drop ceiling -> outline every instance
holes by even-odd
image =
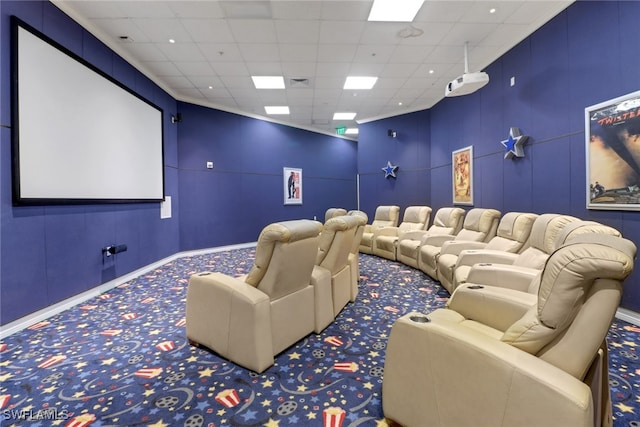
[[[469,1],[446,0],[436,1],[426,0],[412,23],[366,22],[373,0],[220,1],[210,0],[183,1],[115,0],[52,0],[56,5],[178,100],[278,122],[335,136],[337,127],[355,127],[367,121],[430,108],[443,98],[446,84],[465,72],[464,45],[468,43],[468,69],[472,72],[483,69],[571,4],[573,0]],[[251,75],[283,75],[286,89],[255,89]],[[377,84],[370,90],[343,90],[346,76],[378,76]],[[264,106],[285,106],[289,107],[290,115],[267,116]],[[335,112],[356,112],[354,120],[332,120]]]

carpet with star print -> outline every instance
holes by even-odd
[[[275,364],[260,375],[235,365],[211,352],[190,346],[185,335],[185,314],[186,292],[190,275],[203,271],[217,271],[234,276],[247,273],[252,266],[255,250],[248,248],[180,258],[0,341],[0,424],[8,426],[154,426],[216,427],[223,426],[328,426],[332,427],[387,426],[381,407],[381,393],[386,343],[393,321],[409,311],[429,311],[443,306],[449,295],[440,285],[418,270],[374,256],[360,254],[361,277],[357,302],[348,304],[331,325],[318,335],[312,334],[277,356]],[[640,365],[636,351],[640,338],[638,327],[616,320],[609,333],[611,384],[615,427],[640,425]]]

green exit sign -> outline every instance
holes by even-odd
[[[346,127],[344,126],[340,127],[337,127],[336,130],[336,134],[340,135],[344,135],[346,132]]]

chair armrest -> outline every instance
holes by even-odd
[[[271,305],[268,295],[238,279],[216,272],[212,273],[206,272],[191,276],[187,291],[186,324],[187,337],[215,351],[222,356],[257,372],[261,372],[273,363],[273,352],[271,322]]]
[[[374,236],[393,236],[397,237],[398,235],[399,229],[396,227],[383,227],[378,229],[374,232]]]
[[[451,254],[459,256],[463,250],[477,250],[482,249],[486,246],[486,242],[464,241],[449,240],[442,244],[441,255],[447,254]]]
[[[537,295],[505,288],[472,284],[466,284],[458,286],[447,302],[446,306],[464,317],[481,323],[503,332],[507,330],[511,325],[524,316],[529,309],[537,304]]]
[[[426,235],[422,240],[422,245],[428,245],[437,247],[441,247],[444,243],[444,242],[454,240],[455,236],[447,234],[440,234],[436,235]]]
[[[412,240],[421,241],[427,233],[427,231],[423,230],[413,230],[405,232],[399,233],[399,240]]]
[[[480,263],[472,266],[469,272],[466,283],[493,286],[512,289],[523,292],[528,292],[532,281],[539,274],[540,270],[520,266],[506,265],[502,264]]]
[[[507,264],[513,264],[518,255],[513,253],[494,250],[480,249],[482,250],[466,249],[460,253],[457,263],[457,265],[464,265],[471,266],[475,264],[482,263]]]
[[[433,320],[429,323],[419,323],[409,320],[414,313],[402,317],[393,324],[387,347],[382,393],[384,415],[403,425],[496,425],[584,426],[593,425],[594,410],[589,387],[569,374],[534,356],[458,323]]]

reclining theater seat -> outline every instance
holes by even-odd
[[[469,250],[477,250],[481,249],[494,250],[505,252],[517,253],[523,249],[525,243],[529,238],[532,226],[538,215],[532,213],[510,212],[503,216],[499,223],[496,236],[486,243],[482,242],[460,241],[456,240],[446,242],[442,245],[442,249],[437,261],[438,278],[442,285],[451,293],[455,288],[457,284],[454,279],[454,272],[460,267],[469,269],[471,266],[458,266],[459,256]]]
[[[424,238],[429,235],[445,235],[449,236],[456,235],[462,227],[466,211],[464,209],[455,207],[446,207],[437,210],[431,227],[426,231],[412,231],[406,232],[399,236],[397,247],[397,260],[407,265],[418,268],[419,249]]]
[[[349,256],[356,234],[358,225],[362,222],[363,218],[356,216],[341,216],[332,218],[325,223],[320,236],[319,247],[316,258],[313,276],[314,276],[313,285],[316,290],[316,320],[315,331],[319,332],[333,320],[350,300],[351,296],[351,271],[349,261]],[[328,277],[329,281],[325,278],[321,280],[316,280],[318,276]],[[330,300],[326,296],[330,294]]]
[[[373,252],[373,245],[374,233],[379,229],[383,227],[396,227],[398,224],[400,206],[390,205],[392,206],[380,206],[376,208],[374,219],[371,224],[367,224],[365,227],[359,250],[361,253],[372,254]]]
[[[473,241],[488,242],[496,235],[497,227],[501,216],[501,212],[495,209],[473,208],[466,215],[462,228],[459,233],[454,236],[427,236],[423,241],[419,251],[418,268],[427,274],[432,278],[438,280],[437,271],[437,261],[440,254],[441,248],[445,241]]]
[[[259,236],[255,252],[255,262],[248,275],[236,278],[215,272],[206,272],[192,275],[188,286],[186,308],[186,335],[191,342],[205,346],[233,362],[258,373],[262,372],[274,363],[274,356],[310,333],[314,331],[314,290],[310,283],[317,254],[322,223],[310,220],[295,220],[271,224],[264,228]]]
[[[512,281],[511,285],[514,289],[527,290],[532,276],[542,269],[547,258],[557,247],[558,238],[567,225],[581,220],[572,216],[548,213],[539,216],[534,222],[525,250],[518,254],[492,250],[471,250],[463,252],[458,260],[458,265],[454,273],[454,286],[467,282],[473,272],[474,281],[478,280],[482,283],[494,281],[496,275],[504,275],[502,281]]]
[[[351,271],[351,302],[355,301],[358,294],[358,288],[360,276],[359,261],[359,247],[364,231],[364,229],[368,221],[368,217],[365,212],[358,210],[351,210],[346,214],[360,218],[360,222],[357,228],[355,237],[349,256],[349,263]]]
[[[346,209],[333,207],[326,210],[325,215],[325,222],[334,217],[347,215],[347,213]]]
[[[473,265],[466,280],[475,284],[479,284],[503,287],[520,291],[532,293],[537,293],[537,283],[532,280],[538,274],[540,269],[536,268],[531,268],[518,265],[485,263]],[[583,234],[604,234],[621,237],[620,232],[614,228],[592,221],[575,220],[565,224],[558,232],[555,241],[553,251],[577,236]]]
[[[410,206],[405,209],[402,223],[397,227],[384,227],[380,229],[374,234],[373,243],[373,254],[396,262],[396,257],[397,243],[399,238],[403,233],[414,230],[427,230],[432,209],[427,206]]]
[[[602,347],[620,300],[623,280],[632,272],[636,248],[631,241],[611,235],[588,233],[577,236],[553,253],[536,279],[540,283],[537,295],[505,289],[465,284],[455,290],[446,307],[427,314],[411,313],[400,318],[393,325],[388,342],[382,392],[383,410],[386,417],[406,426],[592,426],[611,425],[610,393],[607,380],[608,372],[602,352]]]

